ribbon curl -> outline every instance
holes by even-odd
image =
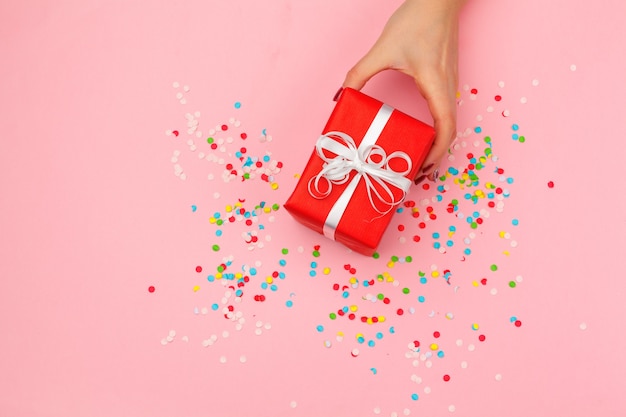
[[[396,205],[403,201],[411,185],[411,181],[404,176],[411,171],[412,165],[411,159],[405,152],[395,151],[388,155],[382,147],[375,144],[357,147],[352,137],[342,132],[334,131],[320,136],[317,141],[316,146],[317,153],[324,162],[321,171],[309,180],[308,189],[311,196],[318,199],[322,199],[328,196],[332,191],[332,186],[346,183],[350,178],[351,171],[355,170],[357,173],[352,180],[355,188],[359,180],[363,178],[370,203],[375,211],[382,215],[389,213]],[[403,171],[395,171],[390,165],[394,159],[403,159],[408,167]],[[392,187],[403,191],[400,199],[395,199]],[[327,186],[325,191],[321,191],[320,186],[322,179],[326,180]],[[378,208],[381,203],[386,207],[383,209]]]

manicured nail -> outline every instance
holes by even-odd
[[[426,175],[422,175],[418,177],[414,180],[415,185],[417,185],[421,183],[426,177]]]
[[[336,102],[340,96],[343,90],[343,87],[340,87],[338,91],[336,93],[333,99],[333,101],[335,101]]]
[[[435,184],[438,180],[439,174],[439,170],[437,169],[435,169],[433,173],[433,182],[435,182]]]
[[[432,168],[434,165],[434,163],[431,163],[423,167],[422,168],[421,172],[425,172]]]

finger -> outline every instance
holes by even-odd
[[[355,66],[350,69],[346,75],[343,85],[344,88],[348,87],[357,90],[361,90],[366,83],[376,74],[386,69],[385,65],[381,64],[381,60],[377,53],[375,47],[364,56],[364,57],[359,60]]]
[[[456,109],[454,99],[451,99],[448,94],[440,94],[442,95],[425,96],[433,118],[435,131],[435,138],[432,146],[422,165],[424,167],[422,174],[426,175],[430,180],[434,180],[434,171],[438,169],[452,142],[456,136]]]
[[[432,181],[435,181],[435,172],[438,172],[440,164],[448,151],[451,143],[454,139],[456,135],[455,129],[448,124],[441,128],[441,126],[436,134],[434,142],[425,160],[424,166],[429,168],[422,173],[427,176],[426,177]]]

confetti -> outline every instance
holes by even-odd
[[[522,276],[512,273],[508,256],[514,256],[523,223],[510,209],[507,200],[514,196],[517,183],[506,163],[508,155],[497,155],[503,142],[526,143],[526,123],[520,123],[519,115],[504,107],[514,101],[529,105],[525,91],[510,97],[513,83],[500,80],[497,92],[465,86],[457,94],[458,105],[481,107],[456,137],[440,170],[437,184],[424,182],[397,209],[397,214],[387,232],[395,244],[383,247],[369,259],[346,252],[343,258],[328,255],[328,248],[315,242],[284,240],[286,229],[281,204],[271,197],[285,191],[280,174],[287,169],[289,182],[300,177],[270,149],[272,138],[267,128],[251,127],[235,117],[210,121],[197,110],[186,111],[179,122],[170,124],[168,143],[177,147],[169,158],[175,174],[180,180],[198,181],[206,191],[206,180],[211,181],[207,195],[195,196],[189,213],[189,203],[184,203],[185,211],[208,235],[200,256],[182,269],[192,279],[184,284],[196,293],[188,314],[209,321],[216,334],[195,344],[227,366],[237,365],[216,351],[215,344],[236,342],[243,333],[272,338],[272,316],[292,317],[305,305],[313,323],[297,324],[297,331],[319,337],[316,348],[339,350],[343,358],[380,379],[389,369],[375,361],[387,355],[406,358],[407,384],[403,396],[420,405],[420,395],[461,383],[452,370],[470,368],[467,361],[457,355],[484,349],[490,352],[493,332],[522,327],[521,319],[505,311],[493,311],[502,327],[483,322],[477,311],[462,311],[456,301],[469,296],[516,294],[505,289],[521,288]],[[294,282],[304,277],[324,303],[313,303],[312,294],[299,292],[295,300]],[[180,104],[192,98],[190,86],[173,83]],[[239,116],[243,104],[231,98],[226,108]],[[161,339],[161,344],[167,345],[175,339],[175,332]],[[261,195],[248,196],[250,182]],[[247,356],[238,353],[239,363],[247,363]],[[414,369],[429,370],[418,377]],[[394,352],[397,341],[403,350]],[[450,405],[447,411],[456,412],[456,406]],[[536,87],[540,81],[532,79],[531,86]]]

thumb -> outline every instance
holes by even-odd
[[[351,68],[346,75],[345,79],[342,86],[344,88],[348,87],[357,90],[361,90],[366,83],[375,75],[385,69],[385,67],[380,65],[380,61],[374,57],[376,55],[371,51],[370,51],[356,63],[356,65]]]

